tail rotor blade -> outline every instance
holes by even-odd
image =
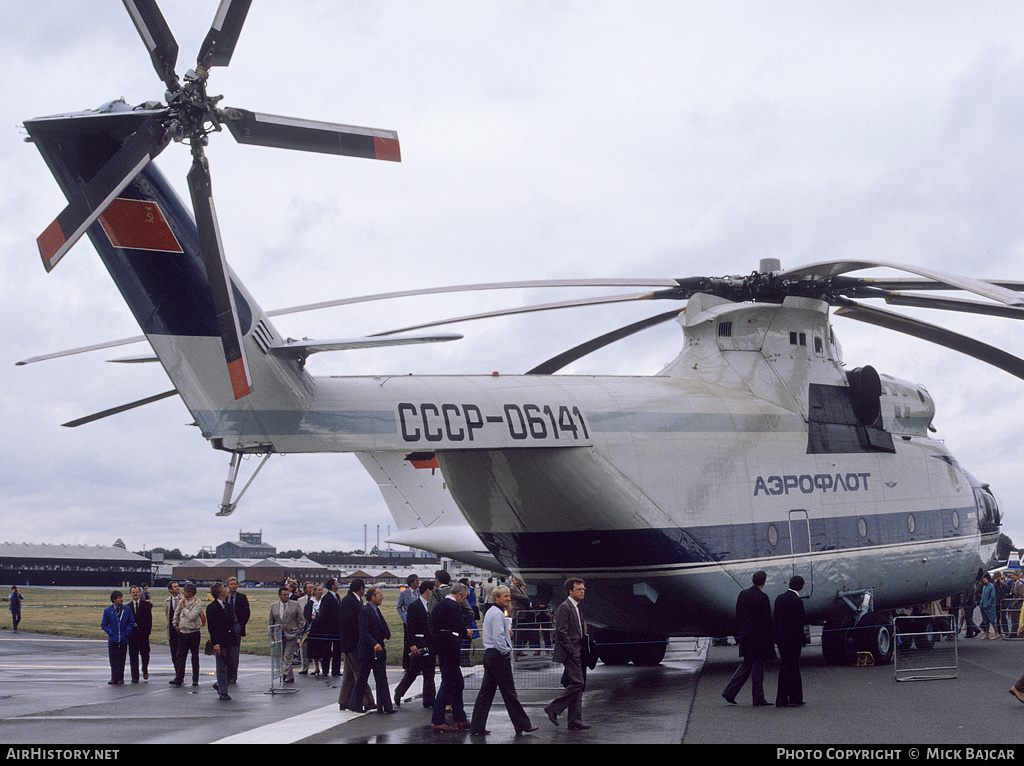
[[[251,4],[251,0],[222,0],[219,6],[213,23],[201,47],[197,60],[199,66],[206,69],[212,66],[225,66],[229,64]]]
[[[155,156],[166,146],[170,139],[169,133],[156,117],[150,117],[126,141],[80,192],[71,199],[68,205],[36,240],[45,269],[49,272],[117,197]]]
[[[194,208],[199,236],[232,388],[236,400],[242,398],[250,393],[251,380],[244,352],[241,333],[212,197],[212,185],[207,162],[203,154],[197,154],[188,176],[188,180]]]
[[[229,130],[239,143],[314,152],[401,162],[401,157],[398,136],[395,131],[376,129],[264,114],[236,108],[226,108],[222,115]]]
[[[175,70],[178,52],[178,46],[155,0],[122,0],[134,24],[149,52],[153,64],[159,77],[164,81],[169,91],[178,91],[179,83]]]

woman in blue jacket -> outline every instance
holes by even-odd
[[[996,605],[996,590],[990,576],[987,572],[982,579],[983,586],[979,605],[981,610],[982,616],[981,628],[984,632],[983,639],[990,639],[988,632],[990,624],[995,634],[991,637],[996,639],[1000,638],[997,616]]]

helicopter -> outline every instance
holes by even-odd
[[[292,341],[282,336],[264,311],[229,267],[220,237],[205,146],[224,127],[238,142],[389,161],[402,159],[396,132],[273,116],[221,105],[207,90],[212,67],[228,66],[250,3],[223,0],[192,71],[176,76],[177,45],[155,2],[124,0],[165,89],[164,101],[134,106],[115,100],[95,110],[27,120],[24,126],[70,203],[38,240],[44,265],[49,272],[83,235],[91,240],[172,382],[210,446],[232,455],[221,513],[231,512],[239,457],[348,451],[392,474],[412,460],[435,461],[452,503],[494,559],[536,589],[558,592],[567,574],[586,578],[588,622],[597,627],[604,661],[660,662],[668,635],[727,635],[733,631],[735,595],[762,568],[774,584],[802,574],[808,619],[829,629],[822,648],[834,659],[864,647],[885,661],[892,651],[891,614],[894,609],[939,598],[973,584],[983,566],[979,550],[999,529],[1000,509],[992,489],[969,474],[930,430],[936,406],[925,388],[864,367],[846,370],[829,312],[953,348],[1024,379],[1024,361],[976,340],[862,302],[866,301],[1021,318],[1023,283],[982,281],[909,265],[877,261],[825,262],[789,269],[770,259],[743,276],[572,280],[575,286],[637,288],[640,292],[481,313],[357,338]],[[587,341],[519,375],[315,377],[306,368],[309,355],[357,348],[455,341],[458,334],[421,331],[456,321],[611,302],[669,301],[673,308]],[[654,326],[677,321],[683,332],[682,351],[659,374],[651,376],[576,376],[555,374],[577,359]],[[190,146],[193,162],[187,179],[192,207],[186,206],[152,160],[173,142]],[[911,277],[869,278],[850,274],[879,266],[904,272]],[[407,295],[491,289],[513,283],[404,291]],[[967,292],[974,298],[934,297],[936,290]],[[547,287],[556,282],[537,280],[520,286]]]

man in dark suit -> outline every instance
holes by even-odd
[[[794,575],[789,582],[789,589],[776,598],[774,606],[774,633],[780,656],[780,664],[776,702],[776,707],[796,707],[804,704],[799,664],[799,657],[805,641],[804,627],[805,621],[804,606],[799,594],[805,584],[802,576]]]
[[[457,582],[443,599],[439,601],[430,613],[431,647],[436,651],[441,673],[441,682],[436,694],[432,717],[433,731],[446,732],[468,729],[470,725],[463,703],[464,681],[460,664],[462,642],[473,635],[465,623],[461,606],[468,594],[468,586]],[[445,721],[446,709],[450,704],[452,712],[452,726]]]
[[[140,679],[140,659],[142,678],[148,679],[148,668],[150,656],[150,638],[153,622],[151,601],[142,599],[142,590],[137,586],[132,586],[130,590],[131,601],[128,605],[137,626],[128,637],[128,650],[132,683],[137,683]]]
[[[363,606],[362,597],[366,589],[365,582],[360,578],[356,578],[350,584],[348,593],[340,603],[340,619],[339,667],[340,665],[340,655],[344,655],[344,667],[339,695],[339,708],[343,710],[348,708],[352,697],[359,672],[359,660],[357,654],[359,643],[359,615]],[[362,703],[357,709],[373,709],[375,705],[368,683],[364,683],[361,692],[363,697]],[[325,593],[324,602],[329,597]]]
[[[227,584],[228,591],[227,602],[231,607],[235,615],[239,630],[238,636],[239,640],[246,635],[246,625],[252,615],[246,594],[238,591],[239,583],[237,577],[228,577]],[[239,657],[237,653],[231,660],[232,664],[229,668],[229,683],[236,683]]]
[[[730,704],[735,704],[737,695],[747,679],[752,679],[753,706],[765,706],[770,704],[765,698],[763,687],[764,670],[766,660],[774,658],[774,634],[770,598],[762,592],[767,578],[765,571],[757,571],[752,578],[752,586],[738,594],[736,606],[736,615],[739,644],[739,652],[742,662],[733,675],[722,695]]]
[[[396,688],[394,699],[396,706],[401,705],[401,699],[417,676],[422,673],[422,694],[423,706],[429,708],[433,706],[435,698],[435,659],[429,643],[429,616],[427,610],[430,595],[434,587],[434,581],[426,580],[419,585],[417,598],[407,607],[405,630],[406,672]]]
[[[325,676],[331,674],[331,663],[336,663],[336,672],[341,674],[341,598],[338,594],[338,581],[333,578],[324,583],[324,593],[312,626],[309,630],[310,639],[313,643],[312,651],[321,661]]]
[[[367,686],[370,674],[374,676],[378,702],[377,707],[378,713],[392,713],[396,712],[392,705],[386,673],[386,664],[387,660],[385,642],[391,638],[390,630],[380,610],[380,605],[383,600],[383,590],[376,586],[369,586],[366,590],[367,603],[360,610],[358,618],[358,630],[359,634],[356,654],[359,666],[359,671],[349,703],[349,709],[357,711],[362,709],[361,703],[362,689]]]
[[[174,612],[181,598],[179,585],[177,581],[172,581],[166,586],[169,594],[164,603],[165,615],[167,626],[168,642],[171,659],[176,671],[177,667],[178,646],[179,634],[173,623]]]
[[[324,675],[331,674],[340,676],[341,668],[341,599],[338,593],[338,585],[336,579],[332,578],[325,582],[318,614],[310,632],[318,643],[314,650],[320,658]]]
[[[553,724],[558,725],[558,715],[568,708],[568,728],[580,730],[591,728],[582,721],[582,698],[585,687],[585,668],[586,624],[579,606],[585,595],[585,582],[578,578],[570,578],[565,581],[567,598],[557,609],[555,615],[555,643],[553,653],[553,660],[564,665],[562,681],[565,691],[543,709]]]
[[[216,668],[217,682],[213,687],[218,691],[220,700],[230,700],[228,693],[230,669],[233,655],[237,655],[239,650],[239,639],[237,621],[231,607],[227,602],[227,589],[222,583],[216,582],[210,588],[214,601],[206,607],[207,627],[216,657]]]

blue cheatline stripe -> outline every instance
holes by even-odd
[[[223,411],[200,410],[192,412],[203,433],[215,436],[269,434],[273,436],[332,435],[397,435],[397,424],[395,414],[389,410],[307,411],[297,410],[231,410]]]
[[[513,561],[524,570],[548,569],[557,560],[559,569],[588,571],[668,568],[691,565],[737,563],[755,560],[792,560],[794,555],[788,520],[769,522],[655,529],[502,533],[493,532],[480,535],[490,550],[503,560]],[[813,519],[809,520],[810,548],[802,541],[802,556],[813,558],[828,554],[906,545],[919,545],[968,538],[978,533],[967,521],[974,508],[914,510],[914,532],[910,531],[906,512]],[[953,513],[960,517],[959,527],[953,524]]]

